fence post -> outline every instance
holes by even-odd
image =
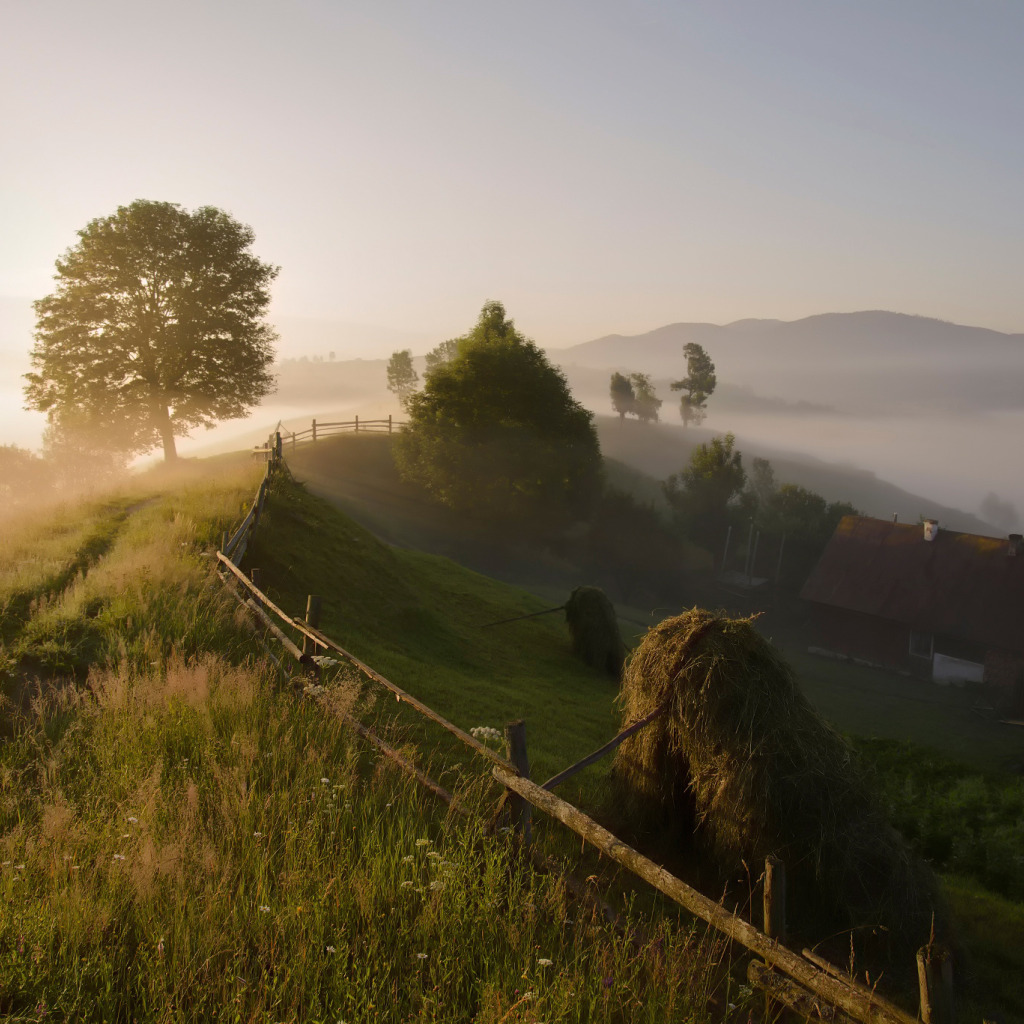
[[[275,434],[275,447],[276,459],[280,460],[283,454],[282,450],[283,446],[281,433],[278,430]]]
[[[784,945],[786,941],[786,875],[784,862],[770,854],[765,861],[763,900],[764,930],[766,935]]]
[[[227,550],[229,536],[227,531],[223,531],[221,537],[220,551],[225,554],[227,554],[226,548]]]
[[[388,421],[388,433],[391,434],[392,432],[392,416],[393,415],[389,414]]]
[[[250,570],[250,577],[251,581],[256,588],[262,590],[261,569],[256,567],[255,567]]]
[[[308,595],[305,619],[306,623],[315,628],[319,628],[322,602],[320,596],[314,595]],[[302,650],[303,656],[314,656],[317,652],[317,644],[308,637],[304,635]]]
[[[529,778],[529,766],[526,745],[526,727],[524,719],[505,724],[505,733],[508,759],[523,778]],[[524,845],[528,847],[531,841],[531,804],[515,792],[509,792],[512,828],[521,831]]]
[[[357,434],[359,430],[359,419],[358,415],[355,415],[354,429]]]
[[[930,944],[919,949],[917,953],[917,961],[920,1003],[920,1017],[924,1024],[954,1024],[954,1013],[952,959],[949,951],[944,948]]]
[[[316,443],[317,437],[317,433],[316,420],[315,417],[312,421],[312,441]]]

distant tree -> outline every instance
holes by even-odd
[[[740,451],[735,449],[735,436],[729,433],[722,437],[717,437],[693,450],[689,465],[678,474],[673,474],[663,484],[664,493],[685,532],[704,544],[716,544],[729,518],[729,506],[742,492],[746,478]]]
[[[765,510],[778,489],[773,466],[768,459],[753,457],[751,471],[748,480],[748,488],[755,503],[759,510]]]
[[[0,513],[4,508],[17,507],[28,504],[50,490],[52,483],[52,473],[47,463],[32,451],[14,444],[0,445]]]
[[[139,200],[107,217],[94,220],[78,233],[80,241],[56,261],[56,292],[36,302],[37,326],[25,392],[29,407],[47,412],[53,421],[72,419],[113,448],[127,453],[144,452],[162,443],[166,460],[176,458],[175,437],[198,425],[210,427],[216,420],[240,417],[272,390],[273,329],[262,320],[270,300],[269,285],[278,270],[252,255],[253,231],[214,207],[201,207],[190,213],[174,203]]]
[[[404,478],[422,485],[439,502],[484,519],[499,529],[550,532],[585,514],[600,489],[601,467],[600,452],[591,414],[573,399],[563,374],[550,364],[537,346],[521,335],[499,302],[486,303],[472,332],[457,340],[457,356],[427,373],[423,389],[408,400],[409,423],[395,441],[395,462]]]
[[[328,357],[331,362],[335,361],[336,357],[336,354],[333,350],[329,352],[329,356]]]
[[[1016,509],[1012,502],[1001,498],[993,492],[990,491],[982,501],[980,507],[980,511],[985,520],[1007,533],[1012,532],[1020,526],[1020,518]]]
[[[634,394],[633,411],[641,422],[658,421],[659,416],[658,411],[663,403],[656,395],[648,374],[634,373],[630,375],[630,380]]]
[[[619,414],[620,420],[624,420],[626,414],[634,412],[635,397],[632,383],[629,378],[615,371],[611,376],[610,385],[610,391],[611,401],[614,411]]]
[[[437,367],[448,363],[457,356],[460,338],[446,340],[440,343],[426,355],[426,374],[430,373]]]
[[[680,402],[680,414],[686,427],[691,421],[698,425],[702,422],[706,414],[706,401],[714,391],[717,383],[714,364],[701,345],[691,342],[684,345],[684,354],[687,360],[687,376],[681,380],[672,382],[670,386],[672,391],[683,391]]]
[[[417,373],[413,366],[411,350],[406,350],[393,352],[387,367],[387,388],[397,396],[403,409],[407,409],[409,399],[415,391],[419,378]]]
[[[93,428],[86,417],[78,418],[71,412],[66,412],[59,417],[52,417],[43,432],[43,454],[55,487],[66,492],[87,491],[108,484],[126,471],[129,453],[111,448],[102,432]]]

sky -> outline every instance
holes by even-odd
[[[220,207],[254,228],[256,254],[281,267],[272,302],[284,357],[309,349],[308,322],[336,324],[338,357],[387,355],[400,343],[420,351],[470,328],[484,300],[501,299],[522,330],[544,346],[564,346],[609,333],[634,334],[674,321],[728,322],[750,316],[792,319],[828,311],[888,309],[1010,331],[1024,331],[1024,5],[1017,0],[722,0],[619,3],[449,0],[147,2],[6,0],[0,66],[0,368],[20,367],[31,344],[31,302],[52,290],[53,262],[88,222],[138,198]]]

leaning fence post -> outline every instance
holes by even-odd
[[[920,1002],[920,1017],[924,1024],[954,1024],[954,1013],[952,959],[948,949],[930,944],[919,949],[917,953],[917,962]]]
[[[529,778],[529,766],[526,745],[526,727],[524,719],[505,724],[505,733],[508,759],[516,769],[519,775],[524,778]],[[523,797],[513,792],[509,793],[513,828],[521,831],[523,841],[526,846],[530,846],[531,836],[531,805]]]
[[[306,623],[315,628],[319,628],[322,602],[320,596],[314,595],[308,595],[305,619]],[[314,656],[317,651],[317,644],[305,634],[303,640],[302,652],[304,656]]]
[[[784,945],[786,941],[786,875],[784,862],[770,854],[765,861],[763,900],[764,932],[769,937]]]

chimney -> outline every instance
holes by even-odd
[[[933,519],[923,519],[923,539],[927,542],[931,542],[935,540],[938,534],[939,528],[938,520]]]
[[[1024,536],[1015,533],[1008,536],[1008,546],[1007,555],[1010,557],[1015,557],[1024,553]]]

